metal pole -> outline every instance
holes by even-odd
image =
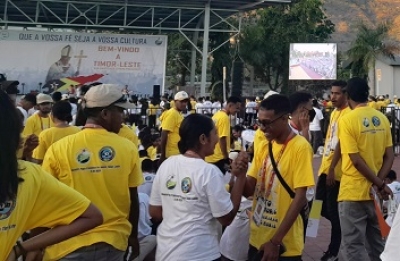
[[[190,80],[191,86],[195,86],[196,68],[196,60],[197,56],[196,49],[193,45],[192,48],[191,53],[191,57]],[[193,37],[193,44],[196,45],[197,45],[198,41],[199,31],[195,31]],[[198,29],[202,23],[201,18],[197,24],[196,29]]]
[[[224,65],[223,70],[223,102],[224,104],[227,100],[226,99],[226,68]]]
[[[203,48],[202,55],[202,66],[201,87],[201,91],[200,89],[201,96],[205,96],[206,90],[207,72],[208,52],[209,39],[210,15],[210,3],[206,3],[205,7],[204,24]]]

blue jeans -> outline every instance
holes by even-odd
[[[123,261],[124,256],[125,252],[119,250],[108,244],[104,243],[98,243],[85,247],[80,248],[71,253],[59,260],[60,261]]]

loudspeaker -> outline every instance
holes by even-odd
[[[160,91],[161,93],[160,85],[153,85],[153,98],[157,100],[160,100]]]
[[[244,65],[242,61],[238,60],[233,62],[232,81],[232,87],[231,96],[241,97],[242,93],[243,79],[243,75]]]

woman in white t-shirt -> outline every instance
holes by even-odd
[[[161,165],[154,180],[150,202],[150,214],[155,221],[162,221],[157,231],[157,245],[156,260],[163,261],[201,261],[220,260],[219,239],[221,225],[228,226],[235,217],[240,205],[241,197],[246,181],[246,173],[248,162],[247,155],[243,152],[232,164],[232,172],[237,178],[230,194],[226,191],[222,174],[218,168],[204,161],[206,156],[213,154],[214,148],[218,140],[217,131],[211,118],[197,114],[191,114],[183,120],[179,130],[181,140],[177,143],[182,154],[170,157]]]

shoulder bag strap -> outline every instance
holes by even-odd
[[[280,173],[278,169],[273,155],[272,148],[272,142],[269,142],[268,147],[269,151],[269,155],[273,169],[279,180],[282,185],[288,193],[292,199],[295,197],[295,192],[293,192],[289,186],[283,178]]]

